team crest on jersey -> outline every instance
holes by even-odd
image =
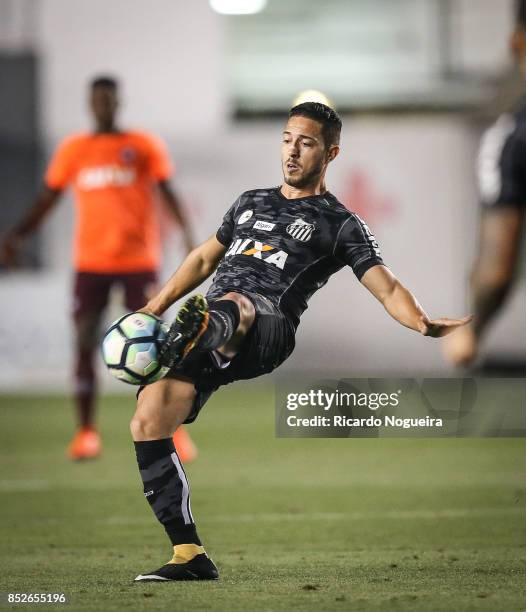
[[[316,225],[305,222],[302,218],[296,220],[291,224],[289,224],[286,228],[287,233],[297,240],[304,242],[307,242],[312,236],[315,226]]]
[[[133,148],[129,147],[128,147],[121,149],[120,154],[121,160],[125,163],[130,163],[134,161],[136,157],[136,152]]]

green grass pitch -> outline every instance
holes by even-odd
[[[65,592],[71,601],[66,610],[380,610],[509,611],[526,609],[526,439],[366,439],[312,440],[274,438],[273,385],[240,384],[216,393],[190,431],[201,449],[199,459],[186,468],[192,488],[192,507],[204,545],[220,569],[220,581],[209,583],[133,584],[134,575],[157,568],[171,557],[170,545],[143,496],[127,425],[134,406],[133,397],[106,397],[100,405],[100,423],[105,445],[101,460],[74,465],[64,459],[64,448],[73,428],[70,401],[63,397],[0,397],[1,430],[0,521],[1,563],[0,592]]]

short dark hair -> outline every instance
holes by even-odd
[[[116,78],[110,76],[104,75],[100,75],[95,77],[91,80],[90,85],[91,89],[94,89],[98,87],[102,87],[112,89],[116,91],[118,90],[118,82]]]
[[[518,26],[526,28],[526,0],[516,0],[515,6],[516,10],[516,23]]]
[[[305,102],[293,107],[289,112],[289,118],[296,116],[301,116],[309,118],[322,124],[322,134],[326,146],[339,144],[342,122],[338,114],[331,108],[323,103],[315,102]]]

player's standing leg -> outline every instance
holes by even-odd
[[[96,381],[95,358],[98,346],[99,329],[102,313],[107,303],[108,296],[112,281],[111,275],[81,273],[76,274],[74,296],[75,301],[73,314],[75,338],[74,342],[75,358],[74,374],[75,382],[75,400],[78,422],[78,429],[67,450],[68,457],[74,460],[95,458],[101,453],[101,440],[95,426]]]
[[[155,293],[158,288],[158,278],[156,272],[145,272],[122,275],[122,282],[124,287],[126,307],[131,311],[135,311],[142,307]],[[173,441],[179,457],[183,463],[188,463],[194,460],[197,456],[198,451],[196,446],[186,429],[181,424],[173,434]]]
[[[197,447],[190,435],[183,425],[180,425],[175,431],[173,435],[173,442],[180,458],[183,463],[188,463],[196,459],[198,452]]]
[[[197,394],[193,383],[172,378],[161,380],[144,388],[139,396],[136,411],[130,425],[145,496],[157,518],[164,527],[173,547],[173,557],[168,563],[156,570],[137,576],[136,581],[151,581],[213,579],[218,577],[217,569],[206,553],[199,538],[191,509],[188,481],[173,442],[172,434],[184,421],[190,413]]]
[[[190,416],[200,399],[194,383],[182,377],[164,379],[145,387],[139,395],[136,412],[130,426],[134,441],[138,464],[144,487],[144,493],[158,519],[164,527],[174,547],[173,559],[157,570],[137,576],[136,581],[197,580],[217,579],[218,575],[217,569],[206,553],[198,536],[190,504],[189,484],[173,443],[172,432]],[[248,299],[238,294],[228,294],[218,308],[208,309],[205,299],[195,295],[184,303],[177,316],[175,326],[187,332],[192,327],[193,339],[188,332],[185,336],[187,342],[195,342],[198,333],[207,343],[219,344],[224,352],[232,359],[255,318],[255,309]],[[210,324],[210,329],[202,325],[203,321]]]

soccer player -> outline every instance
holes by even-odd
[[[126,308],[136,311],[154,293],[160,261],[160,230],[157,194],[161,194],[164,203],[184,232],[185,247],[189,253],[193,246],[190,231],[177,198],[169,183],[172,172],[170,161],[163,144],[149,134],[133,131],[123,131],[117,126],[118,84],[112,77],[98,77],[90,84],[90,103],[95,130],[66,138],[57,149],[46,172],[43,189],[29,212],[5,238],[2,245],[2,260],[8,265],[13,264],[24,239],[36,229],[45,217],[55,206],[64,190],[70,185],[74,188],[77,210],[74,263],[75,273],[73,314],[75,331],[75,395],[79,428],[68,448],[68,454],[71,459],[95,458],[101,452],[101,441],[94,422],[96,387],[94,363],[100,321],[111,288],[116,285],[123,288]],[[182,430],[176,434],[178,447],[185,459],[192,459],[196,451],[187,433]]]
[[[376,240],[365,223],[356,215],[350,212],[325,188],[325,175],[328,165],[338,155],[341,120],[332,109],[320,103],[306,102],[291,109],[283,134],[281,153],[284,183],[279,187],[244,192],[227,212],[216,234],[192,251],[161,291],[141,310],[157,316],[218,269],[205,299],[198,295],[190,297],[179,311],[161,350],[161,361],[172,368],[167,377],[140,390],[131,428],[145,496],[174,546],[173,560],[157,570],[137,576],[136,581],[210,579],[218,578],[217,568],[206,553],[197,532],[191,508],[188,481],[172,442],[171,434],[180,424],[194,421],[210,395],[222,385],[241,379],[249,379],[271,372],[291,355],[300,317],[313,293],[322,287],[333,273],[348,265],[362,283],[383,305],[389,314],[400,323],[426,336],[439,337],[451,332],[470,320],[429,319],[414,297],[384,265]]]
[[[526,199],[526,99],[522,97],[511,112],[501,115],[482,137],[478,160],[478,175],[482,214],[479,235],[478,253],[471,273],[470,296],[474,317],[473,324],[465,327],[444,344],[445,355],[455,366],[468,366],[474,362],[480,351],[481,341],[491,322],[501,312],[519,269],[519,255],[523,234]],[[510,44],[518,68],[522,78],[526,78],[526,1],[520,0],[517,4],[517,20]]]

